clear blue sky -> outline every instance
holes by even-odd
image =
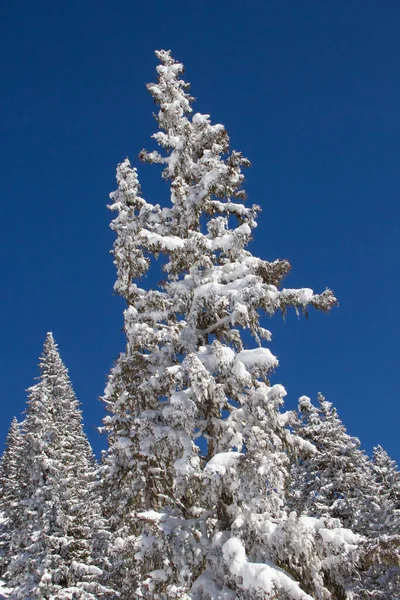
[[[9,1],[1,9],[1,169],[2,214],[0,229],[2,292],[0,296],[1,407],[0,440],[2,444],[13,415],[20,415],[26,401],[24,389],[33,384],[46,331],[53,331],[83,407],[86,431],[97,452],[103,444],[96,431],[104,412],[99,401],[108,371],[123,346],[121,301],[112,293],[115,272],[109,252],[114,238],[109,228],[108,193],[115,188],[115,165],[128,155],[134,163],[141,147],[151,147],[150,136],[155,130],[152,101],[144,85],[155,78],[154,48],[169,48],[185,65],[198,111],[211,114],[213,121],[225,123],[234,147],[253,161],[246,174],[249,199],[263,207],[252,251],[266,259],[289,257],[294,271],[285,283],[291,287],[333,288],[341,304],[329,316],[311,312],[308,320],[290,315],[285,324],[278,316],[267,324],[273,334],[272,349],[282,363],[273,380],[284,384],[288,392],[287,408],[294,407],[300,394],[315,396],[321,390],[336,406],[350,433],[359,437],[368,452],[378,442],[399,462],[398,432],[400,415],[398,381],[400,362],[399,272],[400,104],[400,3],[393,1],[322,2],[318,0],[204,1],[105,2],[101,1]],[[158,167],[141,167],[142,190],[149,201],[157,201],[160,191]]]

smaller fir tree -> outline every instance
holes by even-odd
[[[23,438],[20,424],[14,416],[6,440],[5,448],[0,465],[0,512],[3,521],[1,526],[0,535],[0,576],[3,576],[9,561],[11,534],[13,530],[17,527],[19,515],[18,504],[23,492],[21,477],[21,465]]]
[[[360,535],[357,545],[351,555],[352,564],[345,587],[358,599],[375,598],[381,600],[391,600],[399,596],[400,572],[399,536],[389,529],[399,521],[393,518],[393,507],[389,501],[391,484],[396,481],[396,466],[379,448],[374,451],[374,460],[370,461],[361,449],[359,440],[349,435],[332,404],[319,394],[317,407],[312,404],[309,398],[303,396],[299,402],[300,417],[294,427],[297,434],[313,444],[315,451],[307,454],[301,453],[292,467],[291,493],[289,499],[291,507],[299,513],[316,518],[333,518]]]
[[[388,600],[394,598],[400,598],[400,474],[396,462],[392,460],[383,448],[379,445],[373,448],[373,456],[370,465],[376,488],[377,502],[380,508],[372,531],[373,537],[365,542],[360,549],[360,556],[359,560],[361,571],[361,576],[358,588],[359,597],[366,600],[372,597],[381,600]]]
[[[21,465],[22,489],[17,504],[19,515],[18,526],[13,529],[11,541],[11,559],[6,576],[13,588],[10,598],[14,600],[25,600],[29,598],[67,600],[74,598],[81,600],[93,600],[102,597],[107,591],[97,581],[102,572],[93,562],[93,536],[99,509],[94,502],[92,487],[95,471],[95,465],[91,449],[82,428],[81,412],[70,382],[67,370],[60,357],[53,336],[48,333],[40,361],[40,375],[38,383],[28,390],[29,398],[26,417],[23,427],[23,449]]]
[[[382,512],[382,532],[389,534],[400,534],[400,472],[396,463],[380,445],[373,448],[373,454],[371,463],[371,467],[374,479],[379,491],[379,495]]]
[[[360,449],[360,440],[349,435],[340,419],[334,406],[319,393],[318,398],[318,406],[314,406],[308,397],[304,396],[299,399],[299,419],[294,426],[295,432],[306,441],[312,443],[317,450],[305,456],[300,455],[292,468],[292,485],[291,506],[300,514],[318,517],[329,517],[339,519],[343,526],[361,534],[371,534],[371,529],[377,521],[380,509],[367,455]]]

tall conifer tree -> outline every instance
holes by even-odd
[[[229,150],[229,138],[223,125],[212,125],[209,116],[193,112],[187,83],[180,78],[184,68],[165,51],[159,51],[158,82],[147,86],[159,108],[157,119],[160,130],[153,136],[162,151],[140,153],[144,162],[164,164],[163,177],[170,182],[171,206],[149,204],[142,196],[136,171],[127,159],[117,168],[118,190],[112,194],[110,209],[118,213],[111,225],[117,236],[113,252],[118,274],[115,290],[125,299],[124,326],[127,344],[110,375],[104,398],[109,414],[104,423],[110,446],[103,470],[105,488],[110,491],[105,503],[113,529],[114,581],[124,598],[170,599],[297,598],[334,598],[328,588],[345,584],[345,573],[337,577],[335,563],[343,562],[356,545],[357,536],[323,520],[290,518],[285,511],[285,495],[288,482],[288,454],[304,442],[285,427],[290,416],[280,410],[286,390],[279,384],[271,386],[268,375],[279,363],[262,341],[272,337],[260,324],[260,314],[285,313],[290,307],[305,313],[310,306],[327,312],[337,301],[330,290],[316,296],[310,288],[286,289],[280,286],[291,265],[285,260],[270,262],[254,257],[246,248],[256,224],[257,206],[245,207],[242,169],[250,163],[238,152]],[[158,259],[166,277],[159,285],[146,284]],[[246,347],[246,331],[252,335],[256,347]]]

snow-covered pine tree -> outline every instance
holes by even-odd
[[[14,416],[6,439],[5,448],[0,465],[0,513],[2,518],[2,522],[0,528],[0,576],[3,575],[8,563],[9,557],[9,546],[11,537],[11,533],[16,524],[18,518],[17,505],[22,493],[21,468],[22,446],[23,442],[20,424]]]
[[[29,598],[67,600],[75,599],[90,600],[101,597],[105,590],[95,581],[102,572],[92,562],[92,541],[97,529],[96,521],[99,508],[95,504],[91,489],[94,478],[95,465],[91,449],[82,428],[81,412],[69,379],[68,372],[61,359],[53,335],[48,333],[40,361],[40,375],[38,383],[28,390],[29,398],[23,429],[23,457],[20,474],[23,489],[17,505],[18,526],[13,528],[11,543],[11,560],[5,577],[13,589],[10,599],[15,600],[25,600]]]
[[[379,444],[373,450],[371,466],[374,479],[379,491],[379,502],[383,513],[382,528],[382,533],[400,535],[400,472],[396,463]]]
[[[267,376],[279,363],[261,341],[270,339],[270,333],[260,325],[260,312],[269,315],[292,308],[307,312],[309,305],[326,312],[337,302],[330,290],[316,296],[311,289],[281,289],[281,281],[291,268],[286,260],[270,262],[256,258],[246,248],[256,224],[257,207],[245,207],[242,168],[249,164],[239,152],[229,150],[229,138],[223,125],[212,125],[208,115],[192,114],[188,85],[180,77],[184,67],[166,51],[159,51],[158,82],[147,86],[160,109],[157,118],[160,129],[153,137],[165,153],[141,151],[142,160],[165,165],[163,177],[170,182],[171,206],[152,205],[142,198],[136,171],[126,159],[117,169],[118,190],[111,195],[111,210],[118,212],[111,226],[117,235],[113,253],[118,275],[115,290],[128,302],[123,318],[127,344],[110,375],[104,398],[108,414],[104,422],[110,445],[103,471],[105,488],[110,492],[104,503],[112,525],[116,566],[112,574],[123,599],[144,598],[162,600],[177,598],[207,599],[306,598],[335,598],[325,584],[327,578],[340,585],[331,566],[345,559],[355,546],[357,536],[319,519],[290,517],[285,512],[285,492],[288,476],[288,454],[302,441],[285,427],[290,416],[279,411],[286,393],[282,385],[271,385]],[[159,255],[166,278],[161,284],[145,285]],[[257,347],[246,347],[251,335]]]
[[[373,456],[370,464],[376,488],[376,502],[380,509],[371,530],[371,535],[360,548],[360,582],[357,588],[358,597],[366,600],[372,597],[381,600],[387,600],[400,597],[400,474],[396,462],[392,460],[383,448],[378,445],[373,450]]]
[[[377,490],[372,476],[369,458],[360,447],[360,440],[349,435],[334,406],[319,393],[318,398],[318,406],[314,406],[308,397],[304,396],[299,399],[299,419],[294,427],[295,432],[301,437],[315,446],[317,451],[305,457],[300,455],[292,470],[292,488],[291,501],[292,507],[300,513],[316,517],[330,517],[339,519],[343,526],[363,535],[373,535],[380,512]]]
[[[300,513],[316,518],[329,516],[338,519],[346,527],[363,536],[359,541],[357,550],[351,554],[356,569],[348,574],[348,584],[356,598],[365,599],[372,597],[382,599],[396,598],[400,593],[400,539],[398,528],[398,518],[394,518],[393,507],[390,502],[390,483],[396,479],[396,465],[378,449],[374,450],[374,460],[370,461],[361,449],[359,440],[348,434],[333,405],[320,394],[316,408],[305,395],[299,401],[300,418],[294,428],[299,435],[316,446],[317,452],[304,456],[300,455],[292,469],[292,489],[290,505]],[[375,460],[383,466],[382,472],[374,465]],[[389,477],[384,484],[383,471]]]

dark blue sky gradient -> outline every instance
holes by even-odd
[[[359,437],[368,452],[378,442],[399,462],[399,309],[400,68],[399,2],[351,1],[347,2],[293,1],[164,1],[147,2],[41,1],[34,3],[23,0],[3,3],[1,19],[1,161],[2,218],[0,224],[2,291],[0,298],[1,406],[0,439],[2,444],[13,415],[22,413],[26,399],[24,389],[33,384],[46,331],[53,331],[83,407],[86,431],[97,453],[105,444],[96,431],[104,412],[97,398],[102,394],[107,373],[124,344],[121,301],[112,294],[115,271],[109,253],[114,238],[109,228],[108,193],[115,188],[115,167],[127,154],[133,163],[142,147],[152,148],[150,137],[156,128],[152,115],[154,108],[144,83],[155,80],[155,48],[169,48],[186,66],[186,76],[198,101],[194,108],[225,124],[234,146],[253,162],[246,174],[249,200],[263,206],[251,251],[267,259],[289,257],[294,271],[285,284],[290,287],[334,288],[341,305],[326,316],[311,310],[309,320],[290,314],[285,323],[278,316],[266,325],[273,331],[272,350],[282,362],[273,379],[288,389],[287,408],[295,407],[298,395],[324,393],[336,406],[350,433]],[[151,203],[169,200],[156,166],[140,166],[143,194]]]

